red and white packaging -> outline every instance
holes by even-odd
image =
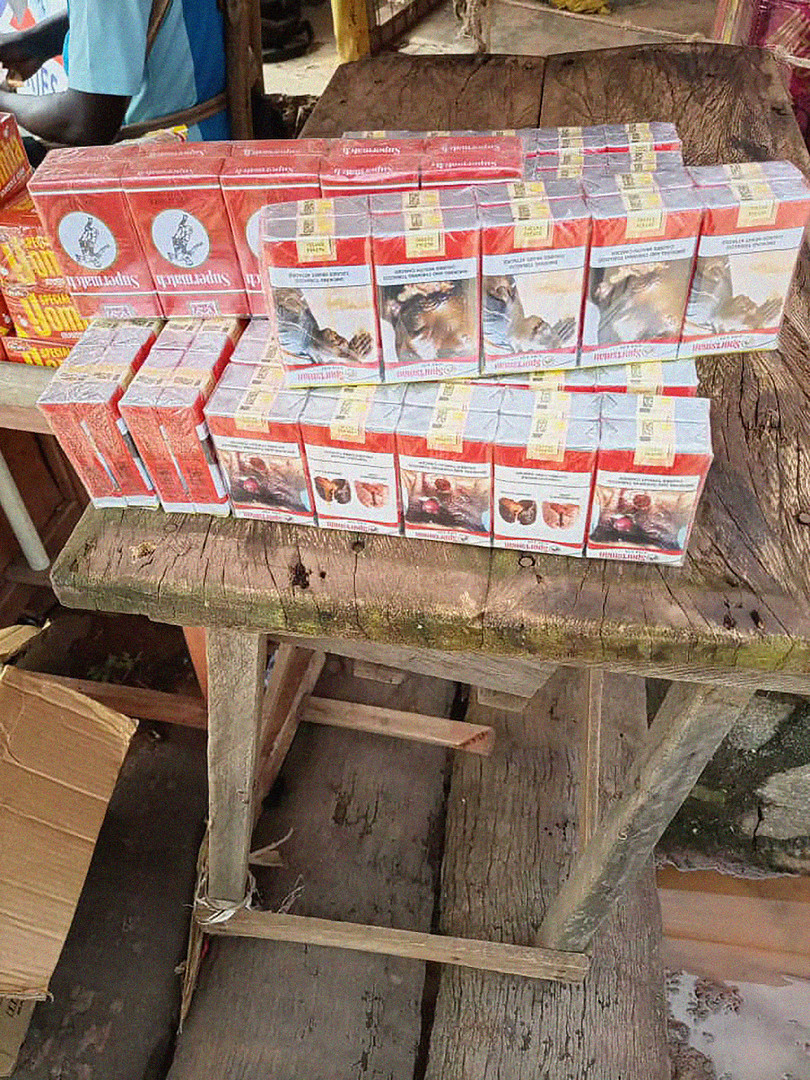
[[[247,299],[219,182],[224,157],[212,153],[195,156],[150,155],[148,173],[141,161],[124,169],[123,185],[142,245],[151,269],[164,312],[168,316],[195,316],[210,317],[248,314]]]
[[[606,144],[603,124],[593,126],[565,126],[554,128],[538,128],[536,134],[536,156],[544,156],[562,154],[569,151],[579,152],[585,155],[601,154],[605,152]]]
[[[585,393],[571,394],[550,390],[535,391],[511,388],[505,391],[499,417],[494,449],[493,543],[495,547],[577,556],[583,556],[599,439],[600,397]]]
[[[425,188],[458,187],[483,183],[493,183],[507,181],[520,181],[524,179],[524,157],[520,139],[507,137],[503,139],[487,140],[487,144],[480,149],[458,149],[434,150],[422,159],[421,186]]]
[[[576,179],[593,174],[607,175],[608,169],[608,158],[606,154],[594,153],[586,153],[580,149],[569,149],[556,154],[545,154],[530,160],[527,169],[527,180],[544,181],[555,179]]]
[[[675,125],[667,122],[651,122],[647,123],[631,123],[607,124],[603,127],[605,148],[608,153],[626,152],[638,147],[648,147],[657,151],[682,152],[682,144]]]
[[[481,207],[482,282],[481,286],[483,375],[492,375],[540,369],[558,369],[576,366],[581,329],[583,298],[591,224],[591,213],[582,199],[561,200],[514,200],[508,204]]]
[[[476,207],[476,196],[474,188],[468,186],[456,188],[446,188],[438,190],[423,189],[398,193],[384,193],[371,195],[370,201],[371,215],[388,214],[398,214],[406,212],[467,209]]]
[[[247,325],[237,343],[229,361],[230,365],[240,364],[272,366],[281,370],[283,378],[283,367],[272,321],[265,318],[253,318]]]
[[[0,338],[9,334],[13,334],[15,329],[13,321],[2,293],[0,291]]]
[[[311,487],[307,472],[299,421],[309,392],[305,390],[284,390],[278,379],[262,367],[229,363],[204,410],[221,471],[229,492],[232,511],[235,517],[315,525]]]
[[[415,133],[408,131],[384,130],[367,130],[365,131],[350,131],[344,132],[340,139],[345,140],[401,140],[415,138],[420,138],[424,139],[424,133]]]
[[[301,430],[319,525],[324,528],[338,528],[390,535],[401,534],[401,509],[395,447],[395,432],[404,396],[404,387],[345,387],[335,391],[320,389],[311,391],[301,418]]]
[[[689,171],[683,168],[660,171],[638,172],[619,172],[608,175],[583,175],[582,185],[585,196],[591,198],[610,196],[619,197],[626,192],[672,190],[692,190],[695,186]]]
[[[83,151],[51,151],[30,182],[29,190],[47,236],[59,262],[69,291],[81,315],[86,318],[98,315],[121,318],[162,315],[162,310],[151,274],[122,188],[121,173],[129,157],[122,153],[105,156]]]
[[[696,187],[704,187],[726,186],[730,183],[750,181],[788,181],[800,184],[804,174],[792,163],[785,161],[763,161],[761,162],[745,162],[706,166],[691,166],[689,170]]]
[[[596,390],[605,393],[649,394],[657,395],[694,397],[697,393],[698,381],[697,371],[693,360],[677,360],[676,361],[633,363],[591,369],[596,381]]]
[[[323,212],[315,216],[303,215],[291,219],[268,213],[262,217],[262,270],[268,294],[270,317],[274,322],[288,386],[380,383],[380,357],[371,263],[370,216],[354,213],[354,199],[345,214],[343,200],[324,200]]]
[[[476,391],[471,383],[442,383],[435,388],[433,407],[408,403],[413,388],[408,389],[397,426],[396,443],[401,484],[405,536],[462,543],[488,547],[491,541],[493,445],[497,429],[500,394],[491,387]],[[479,401],[491,402],[493,408],[476,407]]]
[[[797,182],[753,181],[699,189],[706,209],[678,355],[681,359],[703,354],[776,349],[786,300],[810,211],[810,188],[804,178]]]
[[[586,553],[588,557],[682,565],[701,494],[712,459],[709,401],[701,398],[603,394],[600,443]]]
[[[472,377],[479,374],[480,333],[479,232],[476,209],[470,206],[456,209],[377,214],[373,218],[373,251],[385,382],[399,382]]]
[[[263,207],[274,203],[320,198],[319,166],[321,161],[316,155],[304,156],[292,152],[287,156],[272,154],[266,157],[252,156],[248,158],[234,157],[225,162],[220,177],[220,183],[231,226],[234,244],[242,273],[250,314],[267,316],[266,298],[262,285],[259,259],[260,247],[260,218]]]
[[[477,185],[473,190],[479,208],[498,205],[508,204],[515,200],[546,200],[580,198],[582,194],[581,178],[564,179],[549,176],[548,180],[538,180]]]
[[[59,367],[70,354],[72,346],[68,343],[13,336],[9,335],[2,338],[5,357],[8,361],[29,364],[34,366]]]
[[[579,364],[587,366],[655,360],[671,360],[676,358],[703,211],[702,195],[695,190],[662,190],[654,191],[629,191],[621,195],[587,199],[593,218],[590,266]]]
[[[661,172],[682,169],[684,165],[681,150],[656,150],[648,146],[641,145],[633,147],[627,151],[607,154],[607,165],[609,173]]]
[[[606,369],[584,368],[574,368],[572,369],[536,371],[534,372],[504,375],[488,379],[480,379],[475,382],[477,386],[488,384],[496,387],[522,389],[535,391],[546,390],[570,393],[593,393],[596,389],[598,372]]]
[[[17,122],[14,116],[8,113],[0,113],[0,201],[4,201],[24,188],[32,175],[32,170],[23,146]]]
[[[330,140],[315,138],[302,138],[293,140],[284,139],[274,140],[261,140],[239,141],[232,143],[231,157],[239,158],[265,157],[269,155],[278,155],[286,157],[291,153],[307,156],[311,155],[322,156],[326,153]]]
[[[421,158],[419,154],[396,155],[356,152],[344,155],[332,153],[321,161],[320,183],[323,196],[330,198],[368,195],[378,192],[402,192],[419,188]]]

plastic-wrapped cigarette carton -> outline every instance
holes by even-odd
[[[275,203],[321,198],[319,177],[320,159],[316,155],[303,156],[295,152],[295,142],[289,155],[271,154],[265,157],[252,156],[248,158],[234,157],[225,162],[220,177],[220,183],[231,226],[234,243],[243,277],[250,313],[254,315],[267,315],[266,297],[262,285],[259,257],[260,251],[260,218],[263,207]]]
[[[689,171],[683,168],[658,171],[638,172],[619,172],[606,175],[583,175],[582,185],[585,196],[590,198],[610,196],[619,197],[626,192],[645,191],[675,190],[679,189],[692,190],[695,186]]]
[[[724,353],[777,348],[784,307],[810,211],[810,188],[803,178],[799,182],[753,181],[699,189],[706,209],[678,354],[682,358],[709,353]]]
[[[253,318],[247,325],[238,341],[230,358],[230,365],[240,364],[270,366],[280,371],[282,383],[286,382],[279,348],[276,339],[275,330],[271,320],[264,318]]]
[[[698,381],[697,371],[693,360],[674,360],[676,361],[635,363],[607,366],[590,370],[595,378],[595,387],[599,392],[614,393],[645,394],[694,397],[697,393]]]
[[[405,536],[490,546],[492,518],[492,455],[498,420],[499,393],[489,386],[486,399],[493,407],[484,409],[473,405],[475,390],[470,383],[445,383],[438,388],[433,407],[408,403],[409,387],[397,426],[396,443],[401,483]]]
[[[30,182],[29,191],[60,266],[70,293],[81,315],[86,318],[101,315],[122,318],[137,316],[158,316],[163,313],[152,276],[123,191],[121,173],[128,160],[126,155],[111,154],[105,158],[92,153],[77,154],[69,149],[51,151]]]
[[[265,157],[272,154],[286,157],[292,152],[306,156],[310,155],[323,156],[327,151],[329,140],[317,138],[302,138],[294,140],[284,139],[239,141],[232,144],[231,157],[238,158]]]
[[[479,314],[479,230],[476,209],[470,206],[444,210],[404,211],[397,214],[377,214],[372,218],[374,260],[385,382],[397,382],[469,377],[479,374],[480,329]]]
[[[370,215],[354,212],[353,199],[347,214],[342,199],[322,200],[321,212],[310,217],[305,204],[299,204],[302,212],[294,219],[266,213],[262,218],[262,264],[271,320],[274,324],[288,386],[371,383],[381,382],[380,353],[371,264]]]
[[[606,145],[603,124],[594,126],[564,126],[556,128],[539,128],[536,135],[537,155],[542,156],[560,154],[571,150],[590,155],[604,153]]]
[[[682,152],[681,141],[674,123],[653,121],[648,123],[624,123],[603,125],[605,148],[608,153],[624,152],[643,146],[659,151]]]
[[[487,379],[476,380],[476,385],[489,384],[498,387],[531,390],[545,390],[569,393],[593,393],[597,386],[597,372],[604,369],[586,368],[575,368],[558,370],[545,370],[523,373],[502,375]]]
[[[610,394],[603,396],[600,440],[593,502],[587,540],[587,557],[682,565],[685,556],[699,500],[712,459],[709,401],[701,398]]]
[[[483,207],[508,204],[515,200],[548,200],[578,198],[582,196],[582,184],[580,178],[565,179],[550,176],[545,180],[536,180],[477,185],[473,190],[478,207]]]
[[[629,191],[621,195],[586,199],[593,218],[593,226],[580,362],[583,366],[676,359],[702,216],[703,198],[696,190],[664,190],[652,191]]]
[[[457,150],[435,151],[429,156],[422,157],[421,176],[421,187],[426,188],[459,187],[484,183],[493,183],[505,181],[520,181],[525,179],[524,157],[519,139],[497,140],[495,145],[477,150]]]
[[[217,457],[229,494],[233,515],[239,517],[302,524],[315,524],[311,486],[306,466],[299,422],[308,394],[307,390],[285,390],[276,374],[261,366],[229,363],[204,409]]]
[[[398,131],[394,130],[367,130],[363,131],[345,131],[341,137],[344,140],[400,140],[420,137],[420,133],[414,133],[402,130]]]
[[[22,189],[31,177],[32,170],[22,143],[18,126],[15,117],[8,113],[0,113],[0,201],[4,201]]]
[[[247,299],[220,186],[219,176],[225,160],[221,154],[210,152],[195,156],[159,155],[145,172],[141,162],[123,169],[123,186],[158,292],[164,313],[168,316],[191,316],[210,317],[247,314]]]
[[[319,526],[326,528],[341,528],[398,536],[401,531],[401,508],[395,448],[395,432],[404,394],[404,387],[358,386],[332,391],[324,389],[312,390],[301,418],[301,429]]]
[[[494,448],[493,545],[499,547],[555,554],[583,555],[599,438],[600,396],[590,393],[569,394],[555,390],[527,390],[511,387],[504,392]]]
[[[497,135],[477,132],[469,135],[457,134],[427,137],[424,142],[424,152],[427,158],[442,157],[455,154],[480,153],[508,154],[513,157],[517,151],[523,156],[523,143],[517,135]]]
[[[763,161],[761,162],[742,162],[708,166],[690,166],[689,171],[697,187],[725,186],[731,183],[750,181],[788,181],[800,184],[804,174],[792,163],[785,161]]]
[[[606,154],[608,173],[660,172],[684,168],[682,155],[680,150],[656,150],[649,146],[640,145],[631,147],[628,151]]]
[[[370,202],[372,215],[422,211],[453,210],[472,208],[476,206],[476,191],[472,186],[453,188],[444,188],[439,190],[423,189],[398,193],[383,193],[371,195]]]
[[[270,224],[284,220],[308,217],[329,219],[337,212],[340,217],[369,215],[369,195],[350,195],[341,197],[337,203],[332,198],[308,199],[298,201],[274,203],[265,207],[260,217]]]
[[[488,375],[543,368],[556,369],[576,366],[581,328],[582,304],[591,222],[590,212],[582,199],[561,200],[520,200],[481,208],[483,374]]]
[[[417,154],[385,155],[367,152],[342,155],[334,153],[322,159],[320,177],[321,190],[324,196],[330,198],[368,195],[378,192],[398,192],[419,189],[421,157]]]
[[[546,154],[530,160],[527,169],[527,179],[544,182],[551,179],[576,179],[592,174],[607,174],[607,155],[598,153],[589,154],[580,149],[569,149],[556,154]]]

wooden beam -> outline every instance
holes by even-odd
[[[338,56],[341,63],[359,60],[370,55],[370,32],[366,0],[331,0],[333,23]]]
[[[205,729],[207,720],[205,701],[199,697],[174,693],[165,693],[143,688],[73,678],[36,672],[31,672],[32,677],[71,688],[116,711],[135,719],[161,722]]]
[[[49,384],[54,374],[55,369],[4,361],[0,361],[0,427],[22,430],[45,434],[52,434],[48,421],[36,406],[36,401]]]
[[[390,685],[400,685],[404,680],[407,673],[404,669],[357,659],[353,661],[353,673],[355,677],[371,681],[386,683]]]
[[[588,972],[589,959],[586,955],[484,941],[307,917],[242,909],[225,921],[209,925],[205,923],[206,908],[203,904],[197,908],[197,918],[209,933],[298,943],[410,958],[533,978],[580,983]]]
[[[255,767],[259,742],[261,715],[261,694],[266,663],[267,644],[265,635],[231,629],[210,629],[207,633],[207,654],[209,677],[208,722],[209,828],[209,862],[208,893],[214,899],[239,904],[244,898],[247,878],[249,845],[253,824],[253,800]]]
[[[204,698],[208,697],[208,672],[206,652],[206,632],[205,627],[197,626],[184,626],[182,629],[190,659],[196,675],[199,688]]]
[[[489,708],[503,710],[509,712],[522,713],[531,699],[529,696],[518,695],[498,690],[494,690],[484,687],[476,687],[476,693],[478,704]]]
[[[439,717],[343,701],[314,697],[309,697],[304,706],[302,719],[314,723],[412,740],[451,748],[485,756],[490,754],[494,745],[495,733],[492,727],[454,721]]]
[[[580,832],[580,851],[584,848],[596,831],[601,817],[600,798],[601,770],[601,738],[604,673],[599,669],[589,669],[585,674],[586,701],[582,719],[582,773],[579,786],[580,798],[579,824]]]
[[[537,940],[547,947],[578,952],[585,951],[623,888],[639,874],[664,830],[726,734],[748,704],[752,693],[747,689],[713,688],[677,683],[670,688],[651,727],[630,778],[633,783],[629,794],[615,804],[576,862],[569,877],[549,907]]]

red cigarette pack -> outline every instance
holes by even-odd
[[[247,315],[247,298],[228,220],[219,179],[224,160],[223,156],[210,153],[196,156],[147,155],[149,171],[144,171],[144,162],[140,161],[124,169],[123,186],[143,248],[150,266],[164,312],[168,316],[198,316]]]
[[[405,155],[367,153],[356,152],[344,155],[332,153],[322,160],[320,175],[321,189],[325,197],[368,195],[378,192],[400,192],[418,189],[420,182],[420,167],[422,160],[418,154]]]
[[[586,549],[588,557],[682,565],[701,494],[712,459],[709,401],[701,398],[644,395],[602,394],[601,431],[593,502]]]
[[[421,186],[427,188],[456,187],[482,183],[491,183],[510,180],[519,181],[524,179],[524,161],[520,140],[516,139],[495,140],[497,145],[479,150],[447,150],[443,152],[436,151],[422,159]]]
[[[608,153],[625,152],[638,147],[644,147],[658,151],[682,152],[682,147],[680,138],[674,123],[653,121],[648,123],[624,123],[604,125],[604,144]]]
[[[329,140],[317,138],[302,138],[293,140],[287,139],[238,141],[233,143],[231,157],[239,158],[265,157],[271,155],[287,156],[292,154],[323,156],[327,151]]]
[[[250,314],[267,316],[267,303],[261,280],[259,235],[261,208],[274,203],[320,198],[319,157],[313,155],[305,156],[295,152],[294,142],[288,155],[272,154],[266,156],[234,157],[225,163],[220,176],[220,183],[231,226],[233,239],[243,276]]]

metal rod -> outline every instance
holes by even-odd
[[[0,452],[0,505],[5,513],[23,554],[31,569],[35,571],[45,571],[50,565],[50,559],[38,534],[4,458]]]

